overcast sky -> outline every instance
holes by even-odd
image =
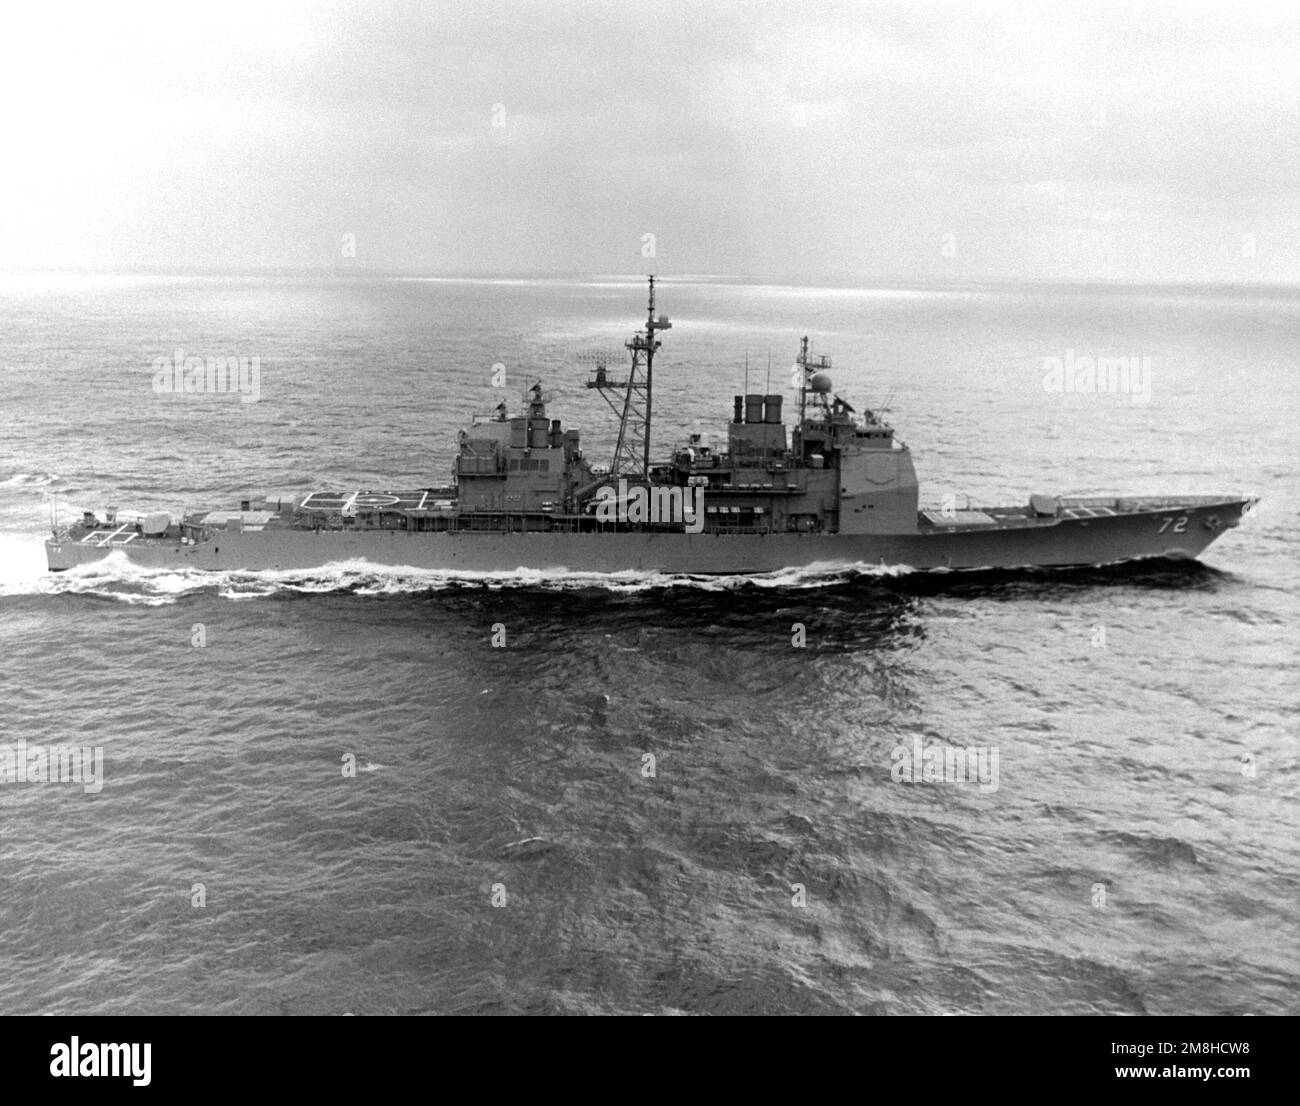
[[[730,274],[769,279],[838,278],[1297,281],[1300,269],[1300,4],[727,3],[715,0],[295,4],[262,0],[191,5],[170,0],[157,6],[100,3],[80,9],[33,3],[0,14],[0,268],[345,267],[443,274]],[[654,234],[655,258],[642,258],[645,234]]]

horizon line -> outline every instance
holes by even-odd
[[[108,267],[74,266],[0,267],[0,276],[198,277],[239,277],[360,278],[364,279],[475,282],[529,281],[567,283],[599,281],[640,282],[653,275],[657,282],[685,284],[702,283],[823,288],[957,287],[1002,286],[1173,288],[1198,289],[1219,288],[1288,289],[1300,288],[1300,280],[1239,280],[1179,278],[1145,279],[1108,277],[918,276],[875,273],[828,273],[818,276],[792,274],[762,275],[739,273],[615,273],[574,270],[555,272],[504,271],[484,272],[434,272],[422,270],[350,267],[268,266],[137,266]]]

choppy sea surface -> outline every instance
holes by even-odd
[[[796,572],[751,580],[435,575],[344,563],[311,573],[176,574],[111,562],[55,577],[44,572],[41,544],[52,509],[171,510],[326,487],[420,486],[447,481],[458,426],[542,377],[556,416],[582,428],[589,455],[608,454],[616,431],[598,395],[581,387],[595,356],[616,358],[645,313],[640,282],[70,276],[0,277],[0,751],[68,744],[103,749],[103,784],[0,782],[0,1013],[308,1013],[1294,1014],[1300,1011],[1297,496],[1300,306],[1293,289],[994,286],[822,289],[665,278],[658,307],[674,320],[656,364],[656,436],[663,449],[697,431],[721,440],[735,392],[762,391],[783,390],[801,335],[834,360],[835,390],[859,405],[882,406],[916,454],[926,502],[1022,503],[1031,492],[1164,494],[1247,490],[1263,500],[1197,564],[1040,573]],[[258,357],[260,398],[154,393],[154,361],[181,355]],[[1149,357],[1150,395],[1048,392],[1049,358]],[[896,779],[917,745],[996,751],[995,782]]]

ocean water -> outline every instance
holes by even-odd
[[[55,577],[42,570],[50,509],[219,507],[251,494],[445,482],[459,425],[502,399],[490,376],[503,365],[512,403],[538,377],[593,456],[610,452],[615,430],[599,396],[581,387],[591,360],[621,346],[645,316],[640,282],[61,276],[0,278],[0,748],[68,743],[103,749],[102,790],[66,783],[0,783],[0,1013],[447,1013],[1278,1014],[1300,1012],[1296,548],[1300,309],[1292,289],[1060,287],[829,289],[663,279],[658,309],[674,319],[656,366],[657,439],[664,449],[694,430],[722,435],[735,391],[783,389],[802,334],[833,359],[836,390],[858,405],[882,406],[915,452],[926,501],[1021,502],[1031,493],[1255,492],[1261,506],[1196,564],[1045,573],[796,572],[753,580],[444,576],[345,563],[313,573],[187,575],[111,563]],[[258,357],[260,397],[155,395],[152,364],[175,353]],[[1150,394],[1055,394],[1042,383],[1050,358],[1149,357]],[[896,779],[916,744],[984,750],[985,783]]]

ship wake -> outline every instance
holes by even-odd
[[[521,569],[510,572],[449,571],[379,565],[362,560],[338,562],[311,569],[220,572],[147,568],[117,552],[95,563],[55,574],[43,571],[38,547],[35,561],[27,556],[21,569],[8,571],[0,579],[0,595],[40,594],[85,595],[136,605],[159,606],[176,603],[189,595],[205,593],[240,602],[284,595],[348,594],[366,597],[388,597],[460,589],[540,591],[602,590],[619,595],[669,589],[695,589],[707,592],[723,592],[743,587],[798,590],[840,585],[861,577],[898,577],[910,574],[912,569],[874,565],[817,564],[762,574],[726,575],[696,575],[638,571],[611,573]]]

